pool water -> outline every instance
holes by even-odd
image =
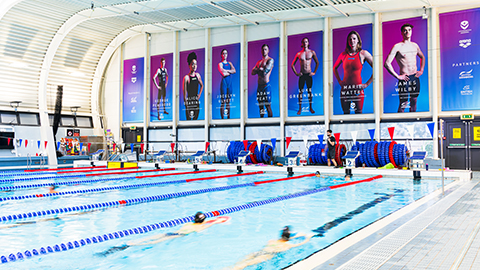
[[[278,254],[272,259],[246,269],[277,269],[285,267],[308,256],[353,232],[411,203],[441,187],[441,180],[424,180],[418,183],[410,179],[381,178],[376,180],[271,203],[230,213],[228,222],[214,225],[204,231],[157,244],[130,247],[105,256],[98,255],[115,246],[121,246],[130,241],[177,231],[181,225],[123,237],[81,247],[10,262],[1,266],[19,269],[52,268],[59,269],[230,269],[249,254],[261,250],[270,239],[278,239],[282,228],[288,224],[297,232],[313,234],[322,233],[306,244]],[[8,258],[10,254],[70,242],[194,215],[198,211],[207,212],[323,187],[344,183],[340,177],[306,177],[299,179],[177,197],[171,199],[100,208],[90,211],[78,211],[0,222],[0,254]],[[0,217],[45,210],[138,198],[171,193],[249,183],[256,181],[284,178],[284,174],[270,173],[173,184],[38,198],[0,201]],[[105,181],[75,185],[59,185],[57,191],[71,191],[214,176],[230,175],[234,172],[219,171],[212,173],[206,173],[138,179],[107,180],[118,176],[92,177],[87,179],[104,179]],[[45,193],[47,188],[41,187],[0,192],[0,198]],[[0,187],[52,182],[78,181],[86,178],[72,178],[63,179],[33,180],[23,182],[1,183]],[[351,181],[367,178],[358,176]],[[135,175],[145,175],[154,173],[139,173]],[[168,174],[173,170],[159,173]]]

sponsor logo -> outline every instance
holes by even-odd
[[[474,92],[470,89],[470,85],[465,85],[461,91],[461,95],[472,95],[473,93]]]
[[[131,80],[132,83],[136,83],[137,79],[136,77],[132,77]]]
[[[460,22],[460,26],[461,30],[457,31],[461,34],[466,34],[470,33],[472,29],[469,29],[469,21],[465,20],[465,21]]]
[[[136,103],[137,101],[137,97],[132,97],[130,101],[132,103]]]
[[[133,74],[136,74],[137,72],[137,70],[136,65],[134,65],[133,64],[132,69],[131,73]]]
[[[468,79],[473,78],[472,71],[473,73],[473,69],[472,69],[468,71],[464,71],[460,72],[459,77],[459,79]]]
[[[467,62],[462,62],[452,63],[452,67],[458,67],[471,66],[480,65],[480,61],[471,61]]]
[[[136,109],[134,105],[131,110],[131,113],[136,113]]]
[[[471,44],[471,39],[462,39],[464,40],[459,40],[459,46],[463,48],[466,48],[470,46]]]

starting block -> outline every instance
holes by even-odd
[[[201,164],[203,159],[204,154],[205,156],[205,151],[197,151],[196,153],[191,156],[194,158],[194,164]]]
[[[359,151],[348,151],[345,156],[344,156],[341,158],[345,160],[345,167],[348,168],[355,168],[356,166],[356,158],[361,155]]]
[[[156,162],[158,162],[162,161],[163,158],[166,153],[166,151],[165,150],[161,150],[159,151],[153,155],[155,159]]]
[[[290,151],[288,155],[284,157],[287,159],[287,166],[297,166],[297,157],[299,156],[300,152],[301,151]]]
[[[238,153],[238,164],[241,165],[245,165],[246,163],[246,159],[251,153],[249,151],[245,151],[243,150]]]
[[[424,169],[424,162],[427,152],[425,151],[417,151],[413,152],[411,157],[409,157],[409,168],[412,169],[416,170],[420,169]]]
[[[91,158],[91,160],[95,160],[96,161],[100,160],[100,155],[106,151],[104,149],[100,149],[95,152],[90,154]]]

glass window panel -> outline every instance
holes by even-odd
[[[15,113],[2,113],[0,117],[1,117],[1,122],[4,124],[18,124],[17,117]]]
[[[278,141],[280,138],[280,126],[249,126],[251,127],[246,127],[246,139],[249,140],[255,140],[260,139],[265,140],[269,140],[273,138],[277,138]]]
[[[240,127],[217,127],[215,128],[210,128],[210,140],[213,141],[225,141],[240,140]]]
[[[89,117],[78,117],[76,118],[77,122],[77,126],[80,127],[93,127],[92,124],[91,118]]]
[[[75,126],[75,122],[73,116],[62,116],[61,119],[61,125],[64,126],[73,127]]]
[[[184,128],[182,129],[178,129],[178,141],[204,141],[205,139],[205,133],[203,128]]]

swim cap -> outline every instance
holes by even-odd
[[[197,212],[194,217],[194,223],[203,223],[203,221],[204,221],[206,217],[205,216],[202,212]]]
[[[282,229],[281,234],[281,239],[287,241],[289,240],[291,234],[290,233],[290,227],[288,226],[286,226]]]

